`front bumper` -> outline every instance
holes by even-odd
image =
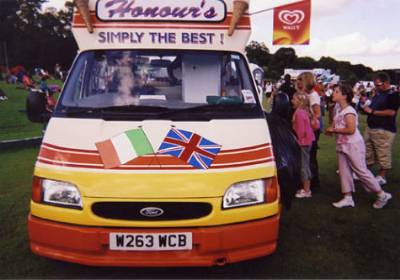
[[[30,247],[35,254],[64,261],[94,266],[128,266],[139,267],[152,266],[156,267],[177,266],[203,266],[222,265],[226,263],[232,263],[263,256],[273,253],[276,249],[279,227],[279,215],[259,220],[244,223],[210,227],[182,228],[166,228],[146,229],[142,228],[90,227],[71,225],[45,220],[29,215],[28,220]],[[109,236],[110,232],[145,233],[192,232],[193,238],[193,249],[186,251],[109,251]]]

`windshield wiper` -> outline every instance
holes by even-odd
[[[205,114],[210,114],[214,115],[227,114],[246,111],[250,110],[257,106],[256,104],[233,104],[225,105],[227,104],[221,105],[223,104],[213,105],[208,104],[206,105],[196,106],[187,108],[179,109],[178,108],[174,109],[169,109],[168,111],[157,114],[158,117],[169,117],[177,115],[186,114],[192,114],[192,113],[196,114],[200,113]]]
[[[163,119],[182,121],[196,120],[201,121],[209,121],[213,119],[239,118],[249,118],[258,117],[257,110],[255,110],[256,104],[215,104],[213,105],[207,104],[205,105],[195,106],[183,108],[172,108],[153,106],[137,106],[133,105],[125,106],[117,106],[96,108],[88,107],[68,107],[59,113],[65,113],[69,117],[94,118],[100,118],[104,120],[135,120],[152,119],[156,120]]]
[[[92,114],[104,116],[107,115],[120,115],[141,114],[148,113],[157,114],[161,111],[168,111],[169,109],[165,107],[150,106],[132,105],[127,105],[125,106],[114,106],[94,108],[92,107],[88,107],[66,108],[65,113],[69,116],[73,116],[92,115]]]

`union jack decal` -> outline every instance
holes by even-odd
[[[195,133],[187,131],[174,128],[171,128],[166,137],[163,141],[157,153],[163,154],[167,154],[178,158],[182,160],[196,168],[201,169],[208,169],[221,149],[221,145],[219,145]]]

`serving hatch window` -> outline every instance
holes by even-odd
[[[80,54],[73,68],[58,106],[58,111],[79,108],[121,108],[129,106],[134,107],[146,106],[147,109],[155,108],[185,109],[208,105],[224,105],[247,106],[256,104],[256,93],[251,78],[250,73],[242,56],[236,53],[222,52],[169,51],[115,50],[101,51],[88,51]]]

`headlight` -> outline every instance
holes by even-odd
[[[42,194],[43,202],[56,205],[68,207],[78,208],[82,208],[82,202],[80,193],[77,187],[71,183],[46,179],[41,179],[42,190]]]
[[[223,208],[230,208],[242,206],[252,205],[262,203],[265,201],[265,190],[266,180],[254,180],[252,181],[248,181],[232,184],[227,190],[223,198]]]

